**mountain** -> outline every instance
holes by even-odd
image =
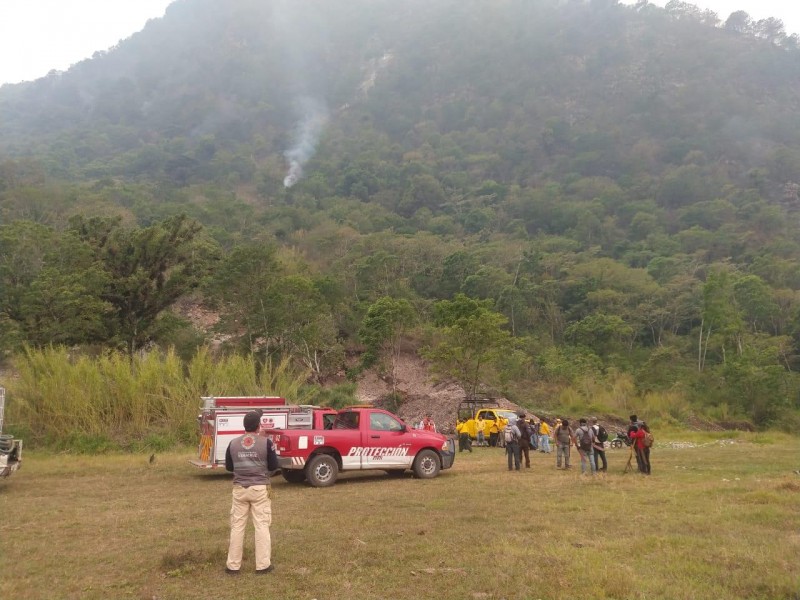
[[[474,140],[448,139],[450,148],[433,148],[433,154],[506,184],[529,185],[553,173],[619,178],[641,170],[658,176],[694,151],[740,172],[766,165],[777,149],[794,145],[799,134],[797,50],[688,18],[678,18],[649,4],[638,10],[606,3],[437,1],[311,2],[178,0],[169,7],[164,18],[150,21],[143,31],[63,73],[0,89],[2,149],[11,156],[30,154],[47,157],[52,174],[69,177],[167,177],[178,184],[218,177],[233,166],[240,177],[250,179],[289,148],[295,127],[314,107],[328,116],[325,138],[328,153],[351,162],[369,158],[362,139],[373,135],[406,151],[418,150],[426,135],[453,138],[455,134],[481,136]],[[483,162],[465,164],[460,154],[473,154],[471,144],[480,144]],[[219,164],[223,152],[230,152],[244,164]]]
[[[755,22],[739,10],[724,21],[689,4],[619,6],[614,0],[388,1],[176,0],[161,18],[108,52],[37,81],[0,87],[0,249],[5,255],[4,325],[15,343],[43,344],[57,333],[64,343],[126,344],[129,349],[150,343],[201,343],[206,332],[156,326],[180,291],[221,314],[217,328],[245,348],[291,356],[316,370],[335,370],[343,352],[362,340],[359,332],[370,309],[383,295],[410,301],[419,317],[415,334],[433,345],[446,330],[435,308],[464,295],[502,315],[516,348],[484,375],[519,405],[526,396],[546,397],[559,385],[587,401],[594,394],[627,407],[617,390],[632,390],[642,403],[652,393],[674,418],[691,405],[746,415],[759,423],[774,422],[797,410],[800,331],[800,248],[797,238],[800,179],[800,49],[775,18]],[[132,288],[139,262],[120,264],[121,248],[148,258],[144,245],[161,238],[197,242],[203,247],[180,256],[210,261],[180,279],[182,287],[162,295],[162,279],[174,273],[167,252],[153,269],[153,304],[143,311],[149,326],[135,326],[119,314],[127,304],[106,289],[122,275]],[[80,314],[21,300],[38,284],[56,295],[68,279],[77,298],[93,297],[102,303]],[[92,264],[101,275],[89,282],[76,274]],[[71,264],[51,248],[69,244]],[[176,218],[180,213],[200,223],[203,231]],[[319,347],[308,355],[311,335]]]

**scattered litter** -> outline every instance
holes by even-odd
[[[695,448],[699,445],[691,442],[669,442],[665,443],[658,444],[662,447],[666,447],[674,449],[684,449]]]
[[[443,567],[441,568],[428,568],[420,569],[421,573],[416,571],[410,571],[411,576],[417,576],[423,573],[428,575],[432,575],[438,573],[457,573],[461,575],[467,575],[467,571],[463,568],[457,567],[458,568]]]
[[[658,444],[658,448],[685,449],[689,449],[706,447],[716,445],[721,445],[721,446],[738,444],[737,440],[731,439],[724,439],[700,444],[692,442],[684,441],[667,442]]]

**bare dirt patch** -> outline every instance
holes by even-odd
[[[403,400],[396,413],[403,419],[412,425],[422,419],[427,413],[431,414],[439,430],[444,433],[453,433],[459,405],[466,397],[466,393],[460,385],[452,381],[436,381],[430,374],[427,363],[412,350],[402,353],[395,370],[395,387]],[[370,403],[381,406],[386,404],[386,400],[392,391],[392,381],[371,371],[363,376],[358,382],[356,394],[359,402]],[[519,406],[504,398],[497,398],[497,405],[514,410],[522,410]]]

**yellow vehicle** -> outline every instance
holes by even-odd
[[[463,402],[459,410],[459,431],[466,431],[474,442],[478,437],[478,421],[482,418],[484,422],[483,430],[485,439],[488,443],[492,438],[491,434],[495,433],[494,439],[501,442],[502,438],[500,434],[509,422],[514,423],[517,418],[516,412],[512,410],[498,407],[486,407],[487,401],[473,401],[471,402]]]

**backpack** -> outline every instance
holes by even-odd
[[[506,425],[503,431],[504,433],[504,439],[506,443],[512,443],[517,441],[517,435],[512,425],[508,424],[510,425]]]
[[[648,431],[650,430],[645,429],[645,434],[643,440],[642,438],[642,443],[644,447],[648,448],[652,447],[654,442],[654,438],[653,434]]]
[[[607,432],[602,425],[598,425],[597,438],[598,441],[602,443],[606,442],[608,439],[608,434]]]
[[[580,427],[581,435],[579,441],[579,449],[586,451],[590,451],[592,448],[592,439],[591,430],[588,428]]]

